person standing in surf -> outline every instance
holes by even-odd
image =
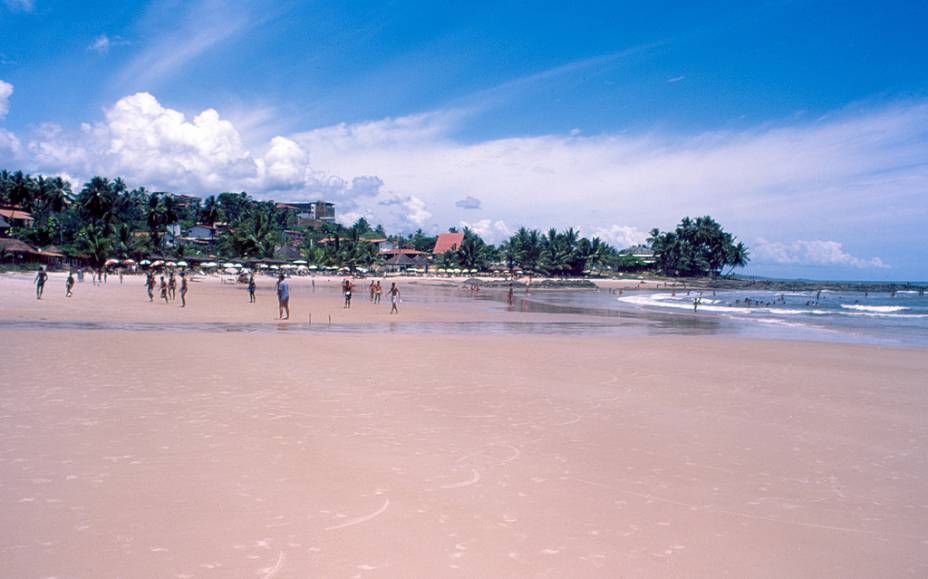
[[[277,293],[279,305],[279,319],[289,319],[289,287],[285,279],[284,274],[280,273],[277,283]],[[286,312],[286,316],[284,316],[284,312]]]
[[[248,287],[249,299],[249,303],[255,303],[256,299],[255,298],[256,284],[253,272],[249,275]]]
[[[344,304],[344,308],[350,309],[351,305],[351,302],[353,285],[349,279],[345,279],[343,283],[344,297],[345,299]]]
[[[66,297],[69,298],[73,295],[72,291],[75,283],[74,275],[72,271],[69,271],[68,276],[66,282]]]
[[[153,302],[154,294],[155,281],[153,272],[150,271],[146,273],[146,286],[149,299],[150,302]]]

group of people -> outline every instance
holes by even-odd
[[[156,286],[160,289],[159,300],[163,300],[167,304],[176,299],[178,286],[178,281],[174,271],[169,272],[168,277],[161,273],[160,279],[156,280],[156,271],[146,271],[145,285],[150,303],[154,302]],[[284,274],[279,274],[276,287],[279,309],[279,319],[284,320],[290,317],[289,303],[289,285]],[[48,278],[47,272],[44,267],[38,271],[34,281],[36,288],[36,298],[41,301]],[[390,314],[398,314],[398,304],[400,300],[400,291],[394,282],[388,291],[391,301],[391,307]],[[342,283],[342,289],[344,296],[344,308],[350,308],[352,294],[354,287],[352,281],[346,278]],[[382,289],[380,280],[375,280],[370,283],[370,298],[372,303],[379,304],[381,299]],[[188,280],[186,273],[182,271],[179,276],[181,307],[186,307],[186,297],[188,290]],[[256,282],[253,274],[251,274],[247,285],[250,303],[256,303]],[[74,272],[70,270],[66,282],[66,297],[72,297],[75,280]]]
[[[167,281],[163,273],[160,276],[160,283],[156,282],[155,278],[156,274],[151,270],[146,273],[146,279],[145,283],[150,303],[154,301],[154,294],[156,285],[160,285],[160,299],[167,303],[175,300],[176,296],[178,282],[173,271],[169,272],[169,278]],[[180,272],[180,285],[181,307],[186,307],[186,296],[188,289],[188,281],[185,272]]]
[[[44,266],[38,271],[34,281],[36,288],[36,299],[41,300],[44,294],[44,288],[48,279],[48,274]],[[66,280],[66,297],[69,298],[73,297],[73,290],[76,282],[74,270],[69,270]],[[94,285],[97,285],[98,274],[101,286],[105,281],[105,273],[93,274]],[[78,275],[81,279],[83,276],[83,270],[80,270]]]

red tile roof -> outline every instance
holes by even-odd
[[[12,219],[31,221],[34,220],[30,213],[23,211],[15,209],[0,209],[0,216],[3,216]]]
[[[446,233],[440,234],[437,239],[432,253],[437,255],[448,251],[457,249],[461,244],[464,238],[464,234],[462,232],[454,233]]]

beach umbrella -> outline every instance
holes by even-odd
[[[119,261],[119,260],[110,258],[106,260],[104,265],[113,265],[121,263]]]
[[[142,261],[141,259],[140,265],[147,265],[151,264],[151,261],[147,259],[143,259]]]
[[[126,259],[122,261],[123,266],[124,265],[131,265],[136,263],[135,260],[131,259]]]
[[[151,266],[154,267],[159,267],[163,265],[165,263],[161,260],[157,260],[157,261],[151,263]]]
[[[230,262],[225,262],[227,263],[223,263],[222,266],[224,268],[234,268],[235,266],[236,265]]]
[[[305,265],[301,265],[296,267],[297,271],[303,272],[307,271],[307,267]]]
[[[274,270],[278,270],[280,269],[278,265],[272,265],[271,264],[270,269]]]
[[[177,262],[169,261],[164,264],[168,267],[174,267],[178,264],[175,263]]]
[[[185,261],[178,261],[176,264],[177,266],[182,267],[187,267],[188,265],[189,264]]]
[[[457,274],[462,272],[463,271],[459,268],[455,268],[454,270],[453,268],[453,273]]]
[[[239,263],[237,263],[233,265],[233,267],[238,268],[242,268],[244,267],[243,264]]]
[[[307,261],[303,260],[296,260],[292,263],[300,265],[306,265],[307,263]]]
[[[202,264],[202,267],[207,268],[215,268],[219,265],[215,262],[207,262]]]
[[[225,268],[224,271],[229,274],[235,274],[239,271],[235,268]]]
[[[267,269],[268,267],[268,265],[263,263],[260,263],[256,266],[260,269]]]
[[[308,268],[308,269],[313,270],[315,270],[319,268],[315,265],[310,265]]]

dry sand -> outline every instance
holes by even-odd
[[[0,404],[0,575],[7,577],[491,577],[923,577],[928,575],[927,357],[924,351],[849,345],[694,337],[600,338],[503,336],[485,337],[351,334],[23,330],[0,330],[3,395]],[[0,320],[24,316],[145,320],[159,307],[147,303],[140,280],[131,289],[78,287],[80,299],[30,300],[28,280],[7,276],[0,280]],[[230,303],[246,296],[216,285],[209,311],[164,306],[158,315],[267,319]],[[421,307],[410,314],[431,319],[467,315],[467,304]],[[191,302],[207,293],[194,285]],[[265,289],[262,307],[275,310]],[[55,278],[46,291],[64,289]]]

